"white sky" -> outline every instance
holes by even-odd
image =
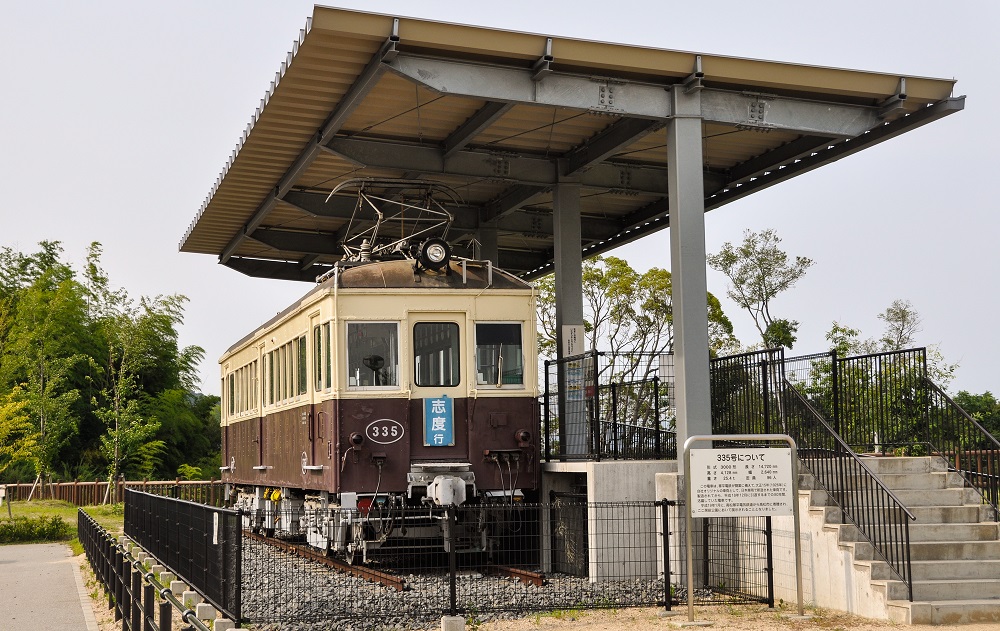
[[[808,256],[817,262],[804,279],[775,304],[777,315],[802,322],[793,354],[825,351],[824,334],[834,319],[876,337],[882,330],[876,315],[897,298],[909,299],[924,318],[919,344],[939,344],[947,359],[961,364],[952,389],[1000,392],[1000,380],[989,358],[1000,355],[997,331],[998,217],[988,195],[997,176],[998,127],[987,120],[1000,96],[998,81],[1000,4],[994,1],[881,3],[841,0],[837,2],[679,2],[651,0],[525,2],[344,0],[337,6],[537,33],[682,50],[960,80],[955,95],[969,95],[965,111],[707,214],[707,251],[741,240],[744,229],[777,228],[788,253]],[[216,359],[232,343],[309,289],[306,284],[252,279],[219,265],[215,257],[178,253],[178,245],[312,8],[307,1],[36,2],[0,0],[0,191],[0,244],[31,253],[42,239],[63,241],[67,260],[80,267],[89,241],[100,241],[105,248],[104,264],[114,283],[126,287],[134,297],[178,292],[190,297],[181,342],[205,347],[204,390],[219,393]],[[669,267],[668,234],[664,231],[615,252],[638,268]],[[749,317],[724,302],[744,344],[756,336]],[[725,280],[710,270],[709,290],[724,299]]]

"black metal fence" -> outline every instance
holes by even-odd
[[[229,617],[268,628],[298,628],[308,623],[361,628],[432,624],[444,614],[462,614],[474,621],[488,616],[568,609],[661,606],[668,608],[687,602],[684,505],[674,501],[597,503],[561,501],[544,504],[511,503],[440,508],[420,507],[341,512],[302,510],[282,514],[276,523],[295,524],[304,529],[334,515],[333,524],[352,523],[359,527],[325,551],[307,546],[303,537],[270,538],[238,529],[240,514],[131,491],[126,495],[126,533]],[[771,530],[763,518],[694,520],[694,600],[699,604],[755,602],[774,604]],[[235,522],[241,544],[231,544]]]
[[[240,516],[237,512],[127,489],[125,495],[124,528],[125,534],[157,559],[234,622],[241,620],[241,557],[242,537]]]
[[[783,400],[785,432],[795,440],[800,460],[839,506],[846,521],[855,525],[866,540],[873,546],[875,555],[885,561],[891,570],[907,587],[910,600],[912,600],[912,579],[909,523],[915,518],[894,493],[874,474],[802,395],[790,383],[786,383]]]
[[[1000,442],[972,417],[963,410],[946,394],[929,380],[925,380],[928,419],[927,426],[929,441],[935,452],[947,460],[949,468],[961,474],[966,481],[982,493],[985,501],[993,507],[994,518],[999,519],[1000,495]]]
[[[833,418],[837,418],[838,402],[837,360],[834,356],[824,354],[786,360],[781,349],[771,349],[712,360],[712,412],[714,433],[731,434],[785,433],[795,439],[799,458],[842,510],[845,520],[858,528],[861,534],[873,547],[877,556],[883,559],[913,593],[910,569],[909,522],[914,517],[830,425],[805,393],[811,394],[817,405]],[[862,406],[856,406],[857,418],[864,418]],[[884,415],[873,415],[873,423],[883,419]]]
[[[969,485],[979,490],[985,502],[993,507],[994,518],[1000,518],[997,509],[1000,504],[1000,441],[950,399],[927,375],[926,349],[919,348],[844,358],[831,353],[785,360],[785,371],[789,381],[815,411],[820,414],[855,452],[880,455],[935,455],[945,459],[950,469],[961,474]]]
[[[82,509],[78,509],[78,538],[98,581],[106,594],[109,610],[113,610],[115,622],[121,620],[121,629],[127,631],[172,631],[172,609],[176,609],[184,622],[191,625],[183,628],[208,631],[209,627],[196,618],[196,614],[175,598],[168,588],[161,585],[151,571]]]
[[[648,353],[615,354],[596,351],[577,356],[544,362],[545,386],[542,402],[543,447],[546,460],[659,459],[676,459],[677,449],[674,427],[673,355]]]
[[[461,614],[472,620],[506,614],[556,610],[658,606],[669,608],[687,602],[684,508],[676,501],[653,502],[516,504],[396,510],[394,532],[407,527],[415,535],[433,519],[444,533],[384,543],[367,551],[365,566],[348,565],[340,552],[325,557],[306,551],[304,544],[290,545],[251,535],[244,544],[244,617],[250,623],[292,627],[310,622],[361,627],[431,624],[445,614]],[[697,604],[756,602],[774,604],[770,535],[762,518],[696,520],[694,532],[695,596]],[[305,511],[282,516],[282,523],[309,523],[315,519]],[[368,533],[386,532],[391,527],[373,520]]]

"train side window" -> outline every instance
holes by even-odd
[[[320,325],[313,326],[313,349],[314,355],[313,360],[315,391],[318,392],[322,390],[323,376],[323,354],[322,337]]]
[[[325,359],[324,366],[324,384],[327,389],[331,388],[332,384],[332,365],[331,332],[331,323],[327,322],[322,325],[322,345]]]
[[[229,406],[229,415],[232,416],[235,414],[235,375],[231,372],[228,377],[229,383],[228,402]]]
[[[302,335],[297,340],[297,388],[296,395],[302,395],[306,394],[308,387],[308,376],[307,349],[306,336]]]
[[[508,385],[524,386],[524,369],[522,347],[522,334],[521,323],[476,323],[476,373],[477,385],[493,385],[497,387]]]
[[[347,327],[347,371],[349,388],[376,387],[384,388],[398,387],[398,361],[399,327],[398,323],[374,322],[348,322]]]
[[[414,370],[416,386],[457,386],[460,382],[460,344],[458,324],[450,322],[419,322],[414,324],[413,335]]]

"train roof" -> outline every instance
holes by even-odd
[[[267,329],[298,310],[316,294],[332,291],[336,282],[341,290],[458,290],[531,291],[532,284],[485,262],[451,259],[447,268],[437,271],[422,269],[415,271],[413,260],[401,260],[374,261],[343,267],[338,274],[332,274],[314,287],[299,299],[227,349],[223,356],[227,356]]]

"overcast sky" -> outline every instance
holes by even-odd
[[[880,335],[878,316],[895,298],[910,300],[924,319],[919,344],[938,344],[947,359],[961,364],[951,390],[1000,391],[1000,378],[991,359],[1000,355],[997,327],[1000,219],[989,193],[998,179],[997,126],[988,120],[1000,96],[998,77],[1000,4],[994,1],[881,3],[863,2],[672,2],[668,0],[524,2],[346,0],[335,6],[521,31],[680,50],[958,80],[956,95],[968,95],[967,110],[707,214],[707,250],[715,253],[725,241],[739,242],[745,230],[777,229],[789,254],[810,256],[816,263],[801,282],[775,303],[776,314],[802,323],[793,354],[826,351],[824,335],[833,320],[861,329],[867,338]],[[32,253],[41,239],[62,241],[69,261],[79,269],[90,241],[101,241],[110,279],[135,296],[180,293],[190,297],[180,341],[205,347],[204,390],[219,393],[217,359],[225,348],[309,289],[306,284],[253,279],[218,265],[216,257],[178,253],[178,245],[312,8],[307,1],[36,2],[0,0],[0,55],[5,69],[0,84],[0,245]],[[662,232],[614,252],[638,268],[669,267],[668,233]],[[756,337],[750,317],[723,301],[744,344]],[[726,280],[710,271],[709,290],[723,298]]]

